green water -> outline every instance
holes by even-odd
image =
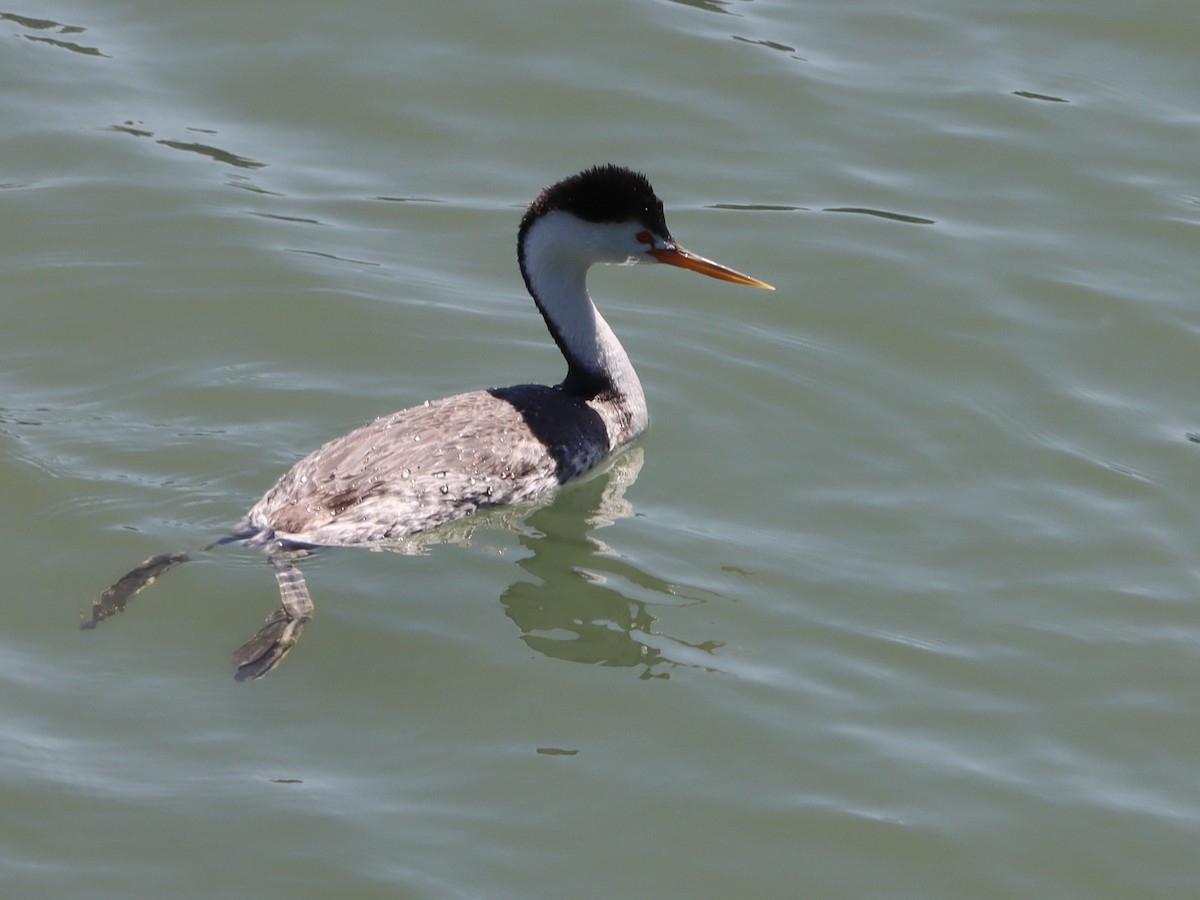
[[[0,641],[0,883],[5,897],[1186,897],[1200,894],[1197,677],[1200,661],[1200,402],[1197,14],[1194,4],[705,2],[342,4],[26,0],[0,9],[0,531],[4,553]],[[562,377],[564,367],[522,287],[513,252],[520,210],[543,185],[601,160],[646,171],[682,244],[777,285],[771,296],[661,268],[594,271],[591,290],[639,366],[653,429],[618,467],[518,516],[491,516],[416,553],[323,553],[305,566],[318,615],[287,663],[260,684],[235,685],[226,657],[277,603],[275,584],[258,553],[228,547],[171,572],[117,621],[81,633],[76,616],[102,588],[142,558],[219,537],[298,456],[375,415],[462,389]]]

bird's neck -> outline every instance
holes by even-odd
[[[590,298],[586,284],[587,269],[596,259],[595,247],[587,241],[588,229],[579,227],[578,221],[568,216],[555,221],[557,214],[552,213],[532,224],[521,236],[519,255],[522,272],[528,289],[568,364],[568,373],[560,388],[585,400],[599,400],[619,404],[632,419],[631,425],[638,434],[647,423],[645,398],[640,382],[628,355]],[[600,260],[620,263],[625,260]]]

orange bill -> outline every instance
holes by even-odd
[[[676,244],[665,242],[651,248],[648,252],[660,262],[697,272],[720,280],[753,287],[774,290],[773,286],[691,252]]]

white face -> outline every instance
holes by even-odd
[[[595,263],[625,265],[656,262],[655,257],[649,255],[649,249],[665,247],[667,243],[649,233],[645,226],[636,221],[620,223],[589,223],[561,210],[548,214],[535,225],[529,239],[553,245],[556,256],[563,258],[570,257],[583,267]]]
[[[588,268],[595,263],[622,265],[659,262],[728,282],[771,290],[772,286],[689,251],[670,240],[653,234],[636,220],[620,223],[588,223],[560,209],[538,218],[524,233],[524,265],[531,289],[540,297],[573,293],[586,297],[585,279]]]

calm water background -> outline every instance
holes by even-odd
[[[0,535],[4,561],[0,642],[0,883],[5,897],[1180,897],[1200,894],[1200,444],[1200,312],[1196,274],[1200,235],[1200,14],[1194,2],[752,2],[466,3],[11,0],[0,9]],[[85,634],[75,618],[101,588],[142,558],[221,535],[299,454],[377,414],[464,388],[560,378],[564,368],[522,288],[513,253],[519,210],[545,182],[608,159],[649,173],[684,244],[778,285],[773,296],[661,269],[595,271],[592,290],[640,366],[655,422],[649,435],[617,468],[520,517],[485,518],[472,537],[412,554],[333,551],[306,565],[318,616],[289,662],[263,683],[235,686],[225,657],[276,603],[275,585],[257,553],[227,548],[171,573],[119,620]]]

